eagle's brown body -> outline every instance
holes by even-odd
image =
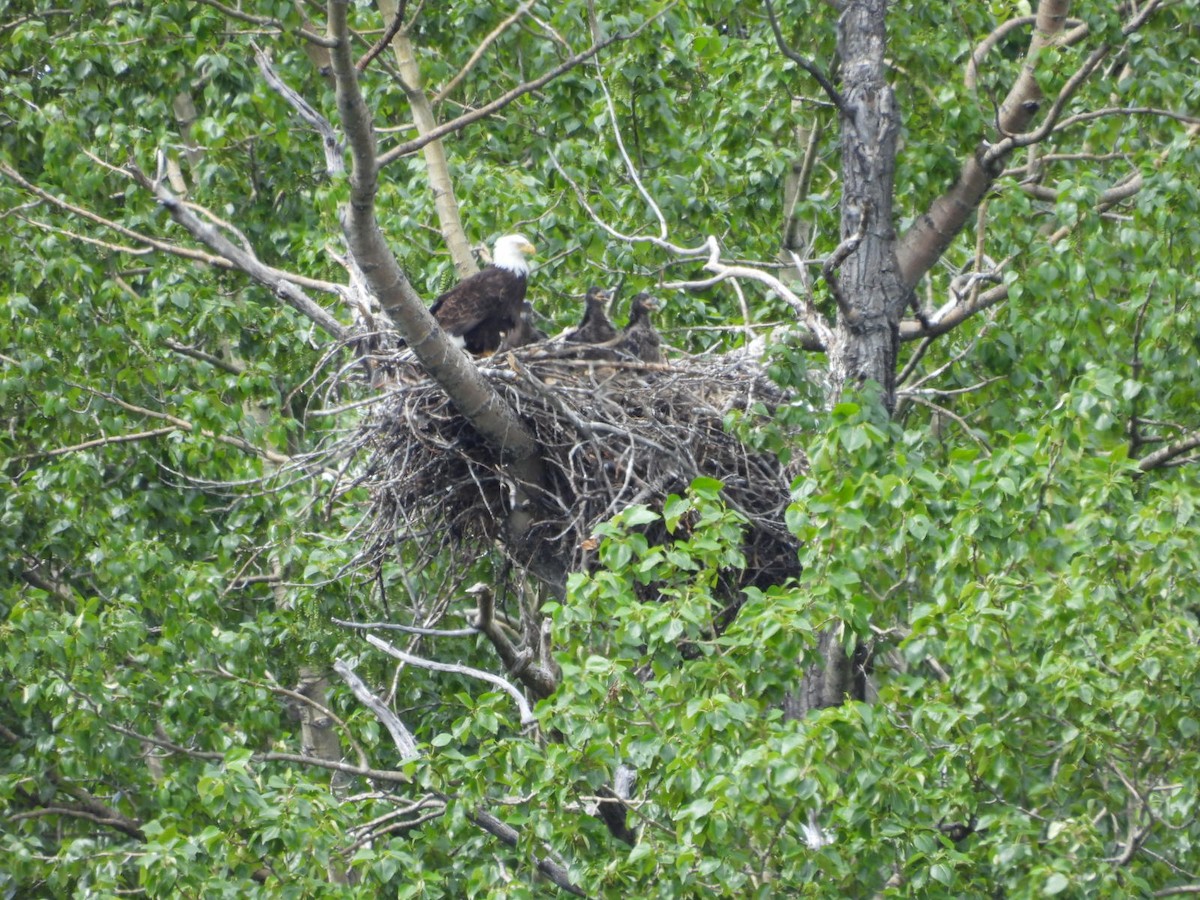
[[[606,343],[617,337],[617,332],[607,315],[607,306],[611,299],[610,293],[601,288],[593,286],[588,289],[585,296],[585,311],[579,326],[565,338],[571,342],[594,343]]]
[[[650,318],[651,313],[657,309],[657,304],[653,297],[646,293],[639,293],[632,300],[630,318],[618,348],[621,352],[647,363],[661,364],[666,360],[661,349],[661,339]]]
[[[490,354],[498,349],[504,335],[519,325],[527,286],[528,266],[523,256],[534,252],[533,246],[518,234],[500,238],[496,244],[493,263],[474,275],[467,278],[437,298],[430,311],[441,327],[453,337],[458,338],[467,351],[476,355]]]

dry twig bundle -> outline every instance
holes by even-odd
[[[772,585],[798,573],[797,542],[783,524],[790,483],[802,471],[799,463],[784,467],[772,453],[749,449],[724,427],[727,414],[763,402],[771,409],[787,399],[755,363],[726,356],[673,359],[666,365],[586,358],[597,348],[549,343],[530,346],[480,361],[481,371],[526,422],[540,443],[547,490],[537,493],[545,513],[535,526],[535,540],[552,542],[573,571],[589,568],[594,527],[633,503],[658,508],[669,494],[680,493],[699,475],[722,480],[726,502],[746,517],[746,571],[740,584]],[[393,360],[399,378],[363,425],[357,441],[369,460],[360,482],[369,488],[372,505],[364,561],[380,563],[401,539],[416,540],[430,558],[450,545],[498,546],[512,557],[501,536],[514,491],[494,454],[454,408],[441,388],[412,365]],[[653,545],[667,538],[660,524],[646,535]]]

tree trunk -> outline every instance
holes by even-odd
[[[886,0],[850,0],[838,23],[838,44],[844,88],[839,118],[843,192],[841,204],[841,243],[826,268],[826,276],[838,302],[838,318],[834,343],[829,349],[830,370],[837,393],[846,385],[856,389],[875,381],[882,389],[882,400],[890,413],[895,406],[895,374],[899,340],[899,322],[908,293],[901,279],[896,257],[896,236],[893,223],[893,185],[899,117],[894,94],[886,79]]]
[[[838,23],[838,45],[843,85],[839,118],[843,188],[839,245],[826,264],[824,274],[838,302],[838,316],[833,343],[827,348],[834,399],[846,388],[859,389],[878,383],[882,401],[889,413],[894,412],[896,368],[899,343],[899,322],[909,293],[902,282],[896,256],[896,237],[893,221],[893,187],[899,116],[893,91],[886,80],[885,52],[887,0],[849,0]],[[837,705],[848,700],[866,700],[868,663],[861,648],[848,655],[839,628],[822,633],[817,650],[822,661],[808,668],[797,690],[785,699],[785,715],[796,719],[815,709]]]

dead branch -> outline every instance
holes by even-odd
[[[426,134],[392,148],[379,157],[379,166],[383,167],[396,160],[419,150],[428,143],[460,130],[502,109],[521,97],[538,89],[596,55],[606,47],[616,42],[630,40],[636,37],[669,9],[670,4],[629,33],[618,33],[594,44],[586,50],[573,56],[540,77],[524,83],[509,91],[496,100],[441,125]]]
[[[779,49],[789,58],[815,79],[834,105],[840,111],[844,111],[845,105],[843,98],[833,85],[820,69],[808,59],[799,53],[786,42],[782,34],[771,0],[765,0],[771,26]]]
[[[485,681],[500,689],[511,696],[519,709],[521,725],[526,726],[536,723],[536,718],[528,702],[520,691],[505,679],[488,672],[459,664],[449,664],[425,659],[403,651],[391,644],[373,635],[366,635],[367,642],[391,656],[409,665],[434,671],[463,675]]]
[[[346,683],[359,701],[369,708],[385,726],[400,754],[401,762],[419,758],[421,754],[414,736],[395,713],[373,694],[356,674],[351,666],[341,659],[334,661],[333,669]]]

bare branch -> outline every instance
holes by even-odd
[[[200,0],[200,2],[220,12],[227,17],[257,26],[274,28],[283,33],[297,34],[310,43],[321,47],[330,48],[334,45],[331,38],[308,31],[307,29],[288,26],[276,19],[269,17],[252,15],[227,6],[215,0]]]
[[[478,63],[488,49],[506,30],[529,12],[533,7],[535,0],[525,0],[517,9],[494,28],[475,49],[464,66],[430,100],[431,105],[436,105],[444,101]]]
[[[421,755],[414,737],[396,714],[368,689],[349,664],[339,659],[334,662],[333,669],[346,683],[358,699],[372,711],[388,730],[399,752],[402,761],[416,759]]]
[[[244,439],[215,433],[206,429],[197,429],[192,423],[172,415],[131,404],[112,394],[83,385],[78,385],[83,389],[128,411],[149,417],[170,422],[176,429],[192,433],[194,432],[280,465],[293,462],[293,458],[268,449],[257,447]]]
[[[480,633],[479,629],[473,626],[460,629],[436,629],[385,622],[369,622],[363,623],[353,622],[332,617],[331,621],[340,626],[353,629],[374,630],[394,630],[414,635],[434,637],[463,637],[474,636]]]
[[[532,709],[522,693],[508,681],[496,675],[477,669],[459,664],[441,663],[412,655],[373,635],[366,635],[366,641],[382,651],[407,664],[434,671],[463,675],[488,682],[511,696],[517,705],[520,712],[522,726],[537,722]]]
[[[364,71],[373,59],[381,52],[389,46],[402,27],[407,5],[407,0],[399,0],[391,22],[381,37],[356,63],[356,69],[360,72]]]
[[[832,345],[833,331],[810,299],[803,299],[772,274],[751,267],[725,264],[719,260],[719,245],[715,236],[710,236],[707,241],[709,258],[703,269],[716,273],[715,277],[701,281],[664,283],[664,288],[683,289],[701,289],[709,287],[731,278],[742,278],[755,281],[765,285],[791,306],[798,314],[801,322],[811,333],[820,346],[812,349],[823,349]]]
[[[138,840],[145,840],[145,835],[138,823],[112,811],[98,812],[78,805],[61,803],[23,812],[9,815],[8,820],[13,822],[46,816],[63,816],[85,820],[112,828]]]
[[[636,167],[633,163],[627,151],[619,125],[614,104],[600,65],[596,63],[596,77],[604,95],[607,109],[612,126],[614,137],[626,170],[638,191],[650,207],[659,223],[660,229],[659,236],[664,242],[668,235],[668,226],[661,210],[645,186]]]
[[[962,417],[940,405],[933,402],[922,396],[907,391],[905,397],[911,401],[927,407],[959,424],[965,434],[979,445],[985,456],[991,456],[991,445],[975,431]]]
[[[296,277],[264,264],[253,254],[237,246],[216,228],[200,219],[185,204],[160,182],[153,182],[140,172],[135,174],[142,185],[152,191],[160,203],[177,223],[186,229],[192,236],[229,261],[232,266],[270,289],[274,294],[335,338],[344,339],[350,337],[348,329],[317,303],[296,283]],[[338,293],[342,294],[344,289],[338,288]]]
[[[784,54],[814,78],[839,111],[843,111],[845,107],[844,100],[826,76],[812,62],[788,45],[783,36],[771,0],[766,0],[766,5],[770,21],[777,45]]]
[[[441,125],[419,137],[392,148],[379,157],[379,166],[383,167],[422,148],[428,143],[460,130],[502,109],[521,97],[536,90],[593,57],[606,47],[614,43],[633,39],[674,5],[670,4],[628,34],[615,34],[595,44],[583,52],[574,55],[542,76],[522,84],[506,93],[496,100]]]
[[[1108,107],[1100,109],[1083,112],[1061,119],[1055,129],[1056,133],[1074,125],[1104,117],[1113,116],[1145,116],[1169,119],[1177,121],[1190,125],[1200,125],[1200,117],[1175,111],[1153,107]]]
[[[172,351],[208,364],[214,367],[233,375],[238,376],[245,374],[245,368],[233,362],[225,360],[194,347],[182,344],[170,338],[165,338],[162,344]],[[131,291],[127,285],[122,285]]]
[[[702,256],[709,252],[708,241],[693,248],[682,247],[674,244],[662,237],[647,235],[629,235],[618,231],[603,220],[588,201],[581,187],[565,170],[554,155],[552,151],[548,151],[553,166],[572,188],[581,204],[595,223],[613,238],[630,244],[648,243],[681,258],[688,258]]]
[[[107,445],[133,442],[151,439],[173,433],[179,430],[176,426],[172,426],[140,432],[107,436],[91,440],[78,444],[18,456],[14,459],[46,458],[59,456]]]
[[[428,185],[433,197],[442,236],[460,279],[471,276],[479,270],[462,222],[462,218],[443,141],[435,140],[426,144],[422,149],[426,165]],[[399,78],[410,107],[418,137],[428,134],[438,126],[432,106],[424,88],[415,48],[407,33],[400,33],[392,40],[392,48],[399,70]],[[385,14],[396,0],[380,0],[380,8]]]
[[[321,135],[326,164],[326,171],[331,175],[342,175],[345,170],[343,148],[335,130],[329,120],[322,115],[301,95],[287,84],[274,69],[269,58],[257,45],[252,43],[255,59],[261,73],[269,86],[297,111],[301,118]]]
[[[5,162],[0,161],[0,173],[24,189],[60,209],[112,230],[126,237],[142,243],[153,249],[216,267],[230,269],[235,268],[229,260],[186,248],[142,234],[91,211],[63,200],[25,179],[14,169]],[[114,245],[108,248],[116,250],[122,249]]]

